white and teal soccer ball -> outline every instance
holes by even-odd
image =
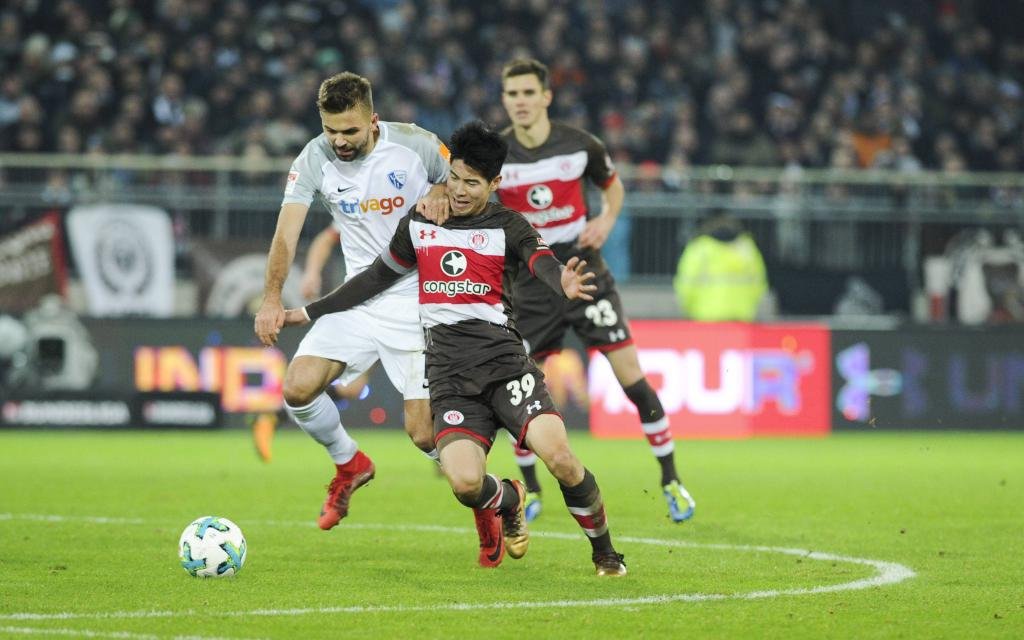
[[[203,516],[193,521],[184,529],[179,540],[179,557],[183,568],[193,577],[221,577],[232,576],[240,571],[246,559],[246,542],[241,530],[235,523],[226,518],[214,516]]]

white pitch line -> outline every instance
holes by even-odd
[[[21,520],[47,522],[83,522],[99,524],[143,524],[145,520],[137,518],[105,517],[93,516],[68,516],[41,514],[22,514],[0,513],[0,521],[7,520]]]
[[[786,589],[760,590],[734,594],[700,593],[668,594],[626,598],[478,603],[450,603],[434,605],[339,606],[216,612],[190,610],[172,611],[131,611],[86,613],[64,612],[47,614],[26,612],[0,615],[0,620],[47,620],[161,618],[184,616],[213,615],[220,617],[274,616],[294,616],[316,614],[397,613],[421,612],[590,607],[614,607],[677,602],[700,602],[730,600],[752,600],[788,596],[796,596],[857,590],[896,584],[917,576],[913,569],[898,563],[794,548],[756,545],[734,545],[722,543],[702,543],[641,537],[617,536],[618,541],[659,546],[792,555],[812,560],[849,563],[872,567],[877,573],[872,577],[831,585]],[[1,513],[0,520],[67,521],[138,524],[142,520],[81,516],[61,516]],[[429,525],[405,525],[346,523],[344,528],[371,530],[398,530],[463,534],[472,531],[464,528]],[[308,522],[264,520],[249,522],[256,525],[312,527]],[[532,537],[579,540],[579,534],[552,532],[531,532]]]
[[[0,633],[5,633],[25,635],[50,635],[95,638],[105,638],[131,640],[159,640],[164,637],[173,640],[248,640],[241,638],[225,638],[221,637],[189,635],[161,636],[149,634],[140,634],[124,631],[97,631],[77,629],[57,628],[41,628],[4,626],[0,628]]]

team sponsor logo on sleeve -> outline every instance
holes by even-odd
[[[443,413],[443,418],[446,423],[452,425],[458,425],[463,423],[465,419],[464,415],[460,411],[456,410],[450,410]]]
[[[285,189],[284,191],[285,195],[293,195],[296,185],[300,175],[298,171],[290,171],[287,177]]]

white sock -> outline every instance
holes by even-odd
[[[438,450],[435,448],[428,452],[423,452],[426,457],[427,457],[436,463],[440,464]]]
[[[662,457],[674,452],[674,443],[672,434],[669,423],[668,416],[663,416],[660,420],[653,422],[640,424],[655,457]]]
[[[300,407],[293,407],[285,403],[285,408],[294,421],[315,440],[324,446],[334,462],[339,465],[349,462],[354,456],[358,449],[357,443],[349,436],[340,421],[340,414],[336,406],[326,393],[322,393],[308,405]]]

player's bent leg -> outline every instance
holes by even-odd
[[[350,499],[355,490],[366,484],[375,477],[375,467],[371,459],[362,452],[357,450],[352,458],[347,463],[336,465],[336,475],[328,486],[328,495],[322,508],[318,524],[321,529],[328,530],[337,525],[348,513]]]
[[[476,507],[485,475],[486,453],[482,446],[475,441],[467,438],[451,437],[445,437],[439,443],[439,452],[442,468],[456,498],[463,504],[470,507]]]
[[[571,450],[563,421],[557,414],[544,414],[537,417],[530,422],[527,432],[526,440],[530,448],[545,464],[553,476],[563,485],[575,485],[583,479],[583,466]]]
[[[308,404],[325,391],[328,385],[344,371],[346,365],[341,362],[310,355],[302,355],[294,358],[288,365],[283,383],[283,394],[286,404],[294,407]]]
[[[284,385],[285,407],[299,427],[325,448],[335,464],[335,475],[327,488],[327,496],[323,504],[318,521],[318,526],[325,530],[333,528],[348,514],[350,498],[354,491],[369,482],[376,475],[372,460],[358,449],[356,442],[349,436],[342,425],[337,407],[325,391],[328,384],[343,372],[345,364],[331,360],[309,355],[296,357],[290,364],[286,373]]]
[[[529,425],[526,437],[528,443],[558,480],[567,508],[592,544],[592,559],[598,576],[621,576],[626,574],[624,557],[615,550],[612,544],[602,497],[596,479],[590,471],[586,469],[570,449],[564,423],[556,414],[546,414],[534,419]]]
[[[404,404],[404,422],[405,430],[414,445],[435,461],[439,459],[434,443],[434,429],[429,399],[405,399]]]
[[[632,385],[646,377],[639,363],[638,353],[635,344],[630,344],[623,347],[604,352],[620,385],[624,388]]]
[[[338,362],[313,356],[300,356],[293,360],[286,373],[284,382],[285,408],[299,427],[326,448],[335,464],[340,465],[350,461],[357,451],[357,446],[341,425],[340,414],[335,404],[324,391],[328,383],[342,372],[344,365]]]
[[[640,417],[642,430],[660,467],[662,492],[667,504],[670,518],[675,522],[684,522],[695,514],[695,501],[680,481],[674,458],[674,443],[668,418],[658,397],[642,372],[635,345],[628,346],[605,353],[625,394],[635,406]]]
[[[486,453],[478,443],[463,438],[450,437],[443,438],[439,445],[439,450],[441,466],[456,498],[463,504],[472,508],[480,543],[478,561],[481,566],[489,568],[497,567],[504,558],[506,551],[502,527],[502,521],[497,509],[485,507],[487,502],[493,501],[493,497],[483,495],[484,483],[491,479],[490,485],[494,484],[492,477],[485,475]]]
[[[515,438],[509,434],[516,462],[523,477],[526,491],[524,513],[527,522],[533,522],[540,514],[542,509],[541,494],[541,488],[538,481],[536,471],[537,456],[534,452],[517,446]]]

